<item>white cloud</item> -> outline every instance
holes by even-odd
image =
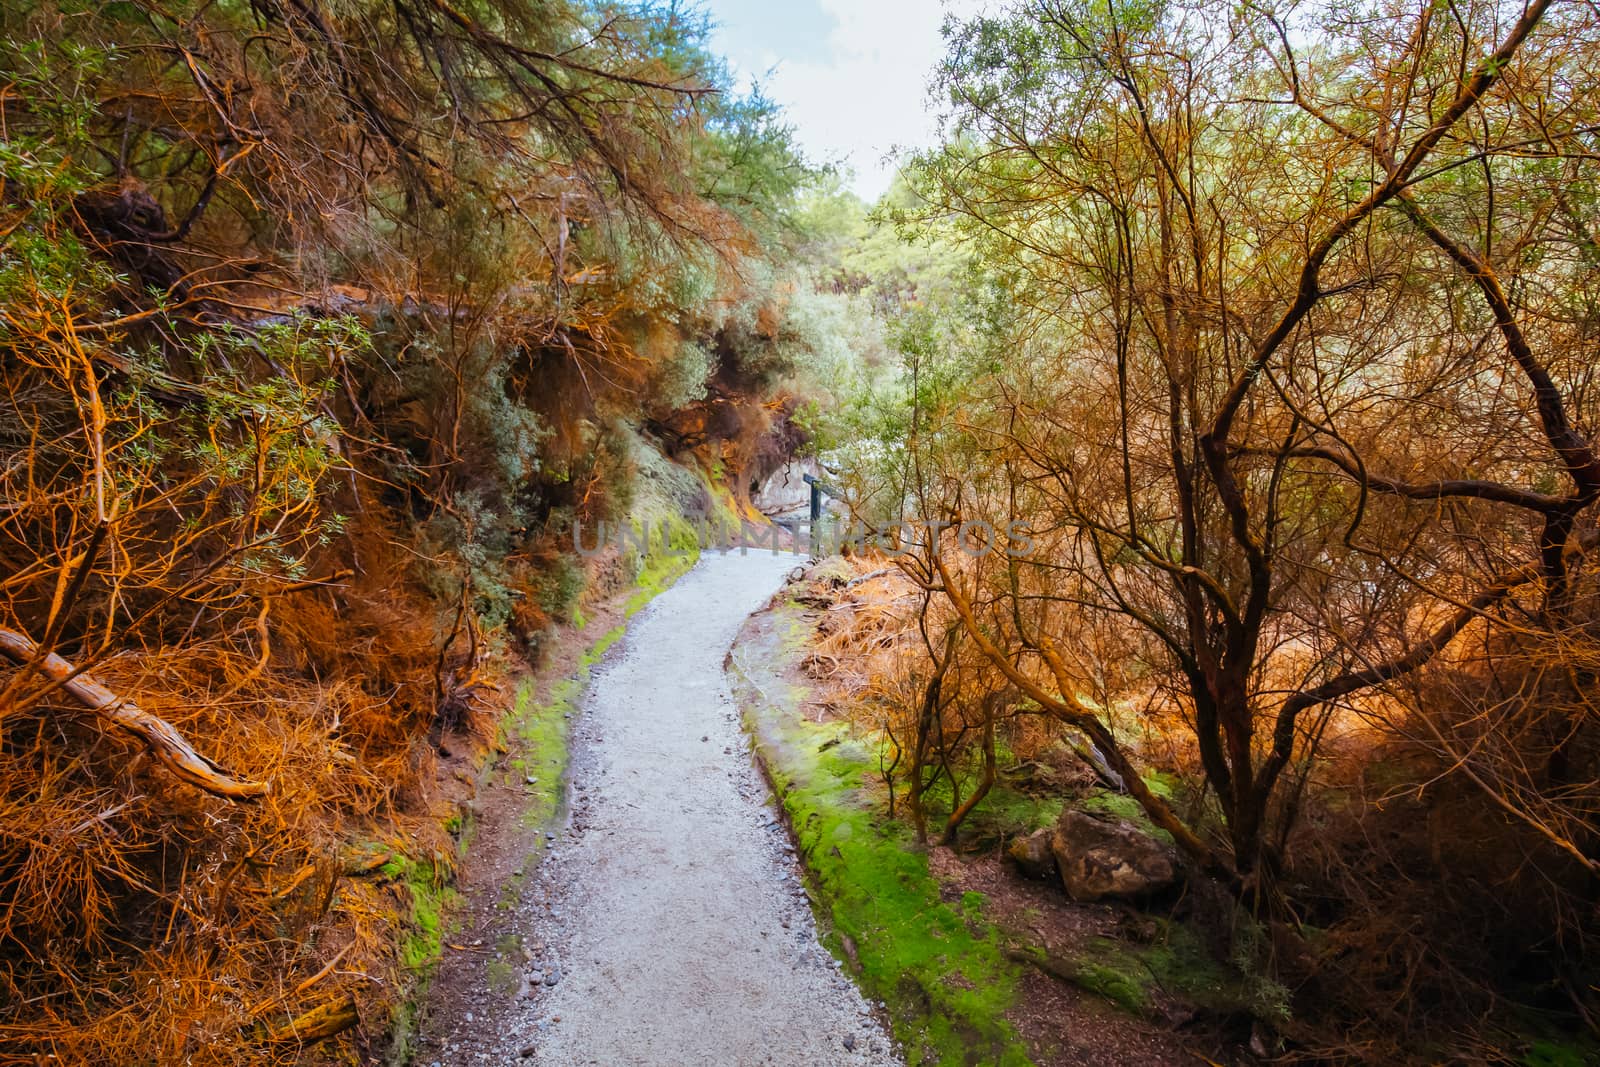
[[[818,0],[821,8],[835,23],[828,35],[825,58],[794,59],[783,55],[783,41],[768,41],[730,57],[741,76],[762,76],[767,93],[785,108],[801,145],[815,160],[845,163],[855,171],[854,189],[870,202],[882,193],[891,181],[895,163],[885,159],[893,149],[931,145],[936,133],[935,117],[927,102],[928,81],[945,48],[940,30],[948,10],[962,16],[981,8],[980,0],[959,0],[951,6],[935,0]]]

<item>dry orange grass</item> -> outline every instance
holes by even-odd
[[[379,568],[356,590],[319,590],[284,598],[272,631],[277,654],[266,666],[221,638],[182,649],[116,656],[97,672],[105,684],[170,722],[220,765],[272,786],[270,794],[246,805],[212,798],[185,784],[63,697],[0,719],[0,1064],[35,1062],[38,1055],[66,1063],[253,1064],[362,1061],[386,1033],[392,1008],[408,985],[395,954],[410,910],[409,888],[390,879],[381,863],[387,856],[445,854],[444,834],[416,802],[433,771],[433,746],[422,742],[432,697],[431,654],[438,644],[423,610],[384,586],[395,577]],[[301,1027],[341,1028],[329,1041],[301,1041],[291,1023]]]

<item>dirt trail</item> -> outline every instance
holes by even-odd
[[[723,659],[743,620],[773,593],[799,558],[762,551],[711,553],[635,619],[618,654],[598,669],[576,726],[570,824],[501,928],[518,934],[525,946],[520,992],[508,1003],[486,1003],[474,1019],[443,1020],[444,1055],[425,1056],[419,1062],[569,1065],[837,1065],[899,1063],[890,1041],[870,1006],[819,943],[792,851],[751,761],[723,675]]]

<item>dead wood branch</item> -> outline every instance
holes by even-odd
[[[40,658],[38,646],[26,637],[12,630],[0,629],[0,653],[20,666],[32,664],[44,677],[63,688],[82,704],[118,728],[139,738],[155,758],[181,779],[213,795],[233,800],[246,800],[260,797],[270,791],[270,784],[235,778],[214,762],[197,752],[175,728],[164,720],[119,697],[86,673],[78,673],[68,661],[51,652]]]
[[[359,1013],[353,996],[346,994],[310,1010],[281,1027],[271,1037],[272,1043],[300,1042],[307,1043],[318,1041],[335,1035],[356,1025],[359,1021]]]

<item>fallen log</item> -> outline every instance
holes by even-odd
[[[347,994],[316,1007],[282,1026],[270,1036],[269,1040],[273,1043],[293,1042],[307,1044],[333,1036],[359,1024],[359,1013],[353,996]]]
[[[234,800],[249,800],[270,792],[270,784],[235,778],[216,763],[195,750],[178,730],[164,720],[145,711],[131,701],[122,699],[87,673],[77,673],[72,664],[52,652],[40,658],[37,645],[22,634],[0,627],[0,653],[20,666],[30,664],[49,680],[58,684],[79,702],[114,726],[138,738],[155,758],[179,778],[213,795]]]

